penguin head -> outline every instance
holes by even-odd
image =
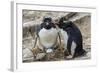
[[[65,21],[66,21],[65,17],[61,17],[58,22],[57,25],[60,29],[66,28],[65,27]]]
[[[46,18],[44,18],[42,24],[41,23],[41,28],[44,28],[50,30],[48,29],[55,28],[55,26],[53,22],[52,23],[52,18],[48,17]]]
[[[66,21],[68,20],[64,17],[60,18],[60,19],[58,23],[58,27],[62,29],[65,29],[71,26],[72,25],[72,21]]]

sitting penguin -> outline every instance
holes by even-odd
[[[82,35],[79,29],[74,23],[70,21],[66,21],[66,19],[67,18],[63,17],[59,20],[58,27],[59,27],[61,36],[63,39],[65,54],[66,56],[66,51],[68,53],[67,56],[68,54],[67,58],[73,58],[84,55],[86,53],[84,49],[83,48],[82,42],[83,43]]]
[[[52,18],[48,17],[46,18],[44,18],[43,21],[40,26],[40,29],[37,34],[38,38],[37,42],[38,40],[38,44],[39,48],[45,51],[45,53],[49,53],[54,52],[54,51],[58,46],[57,38],[58,39],[59,38],[58,35],[59,37],[58,30],[57,30],[55,25],[52,21]]]

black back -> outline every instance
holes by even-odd
[[[73,40],[76,44],[76,47],[74,57],[81,55],[85,52],[83,49],[83,45],[82,44],[83,42],[82,35],[78,27],[71,21],[65,21],[67,20],[63,17],[62,17],[59,22],[58,27],[64,30],[65,32],[66,30],[66,34],[67,33],[69,38],[68,39],[67,48],[70,54],[71,54],[71,48],[72,42]]]

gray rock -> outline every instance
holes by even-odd
[[[30,49],[26,48],[27,49],[23,49],[23,54],[22,52],[23,56],[23,62],[28,62],[35,61],[41,59],[45,56],[45,53],[39,53],[35,56],[37,57],[35,59],[34,55]]]

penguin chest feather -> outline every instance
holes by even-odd
[[[56,42],[58,34],[56,29],[54,28],[52,28],[48,30],[44,28],[40,30],[39,35],[40,41],[43,46],[47,48],[49,48],[53,46]]]
[[[62,29],[61,28],[60,33],[61,39],[63,40],[64,48],[67,49],[68,36],[67,32]]]

